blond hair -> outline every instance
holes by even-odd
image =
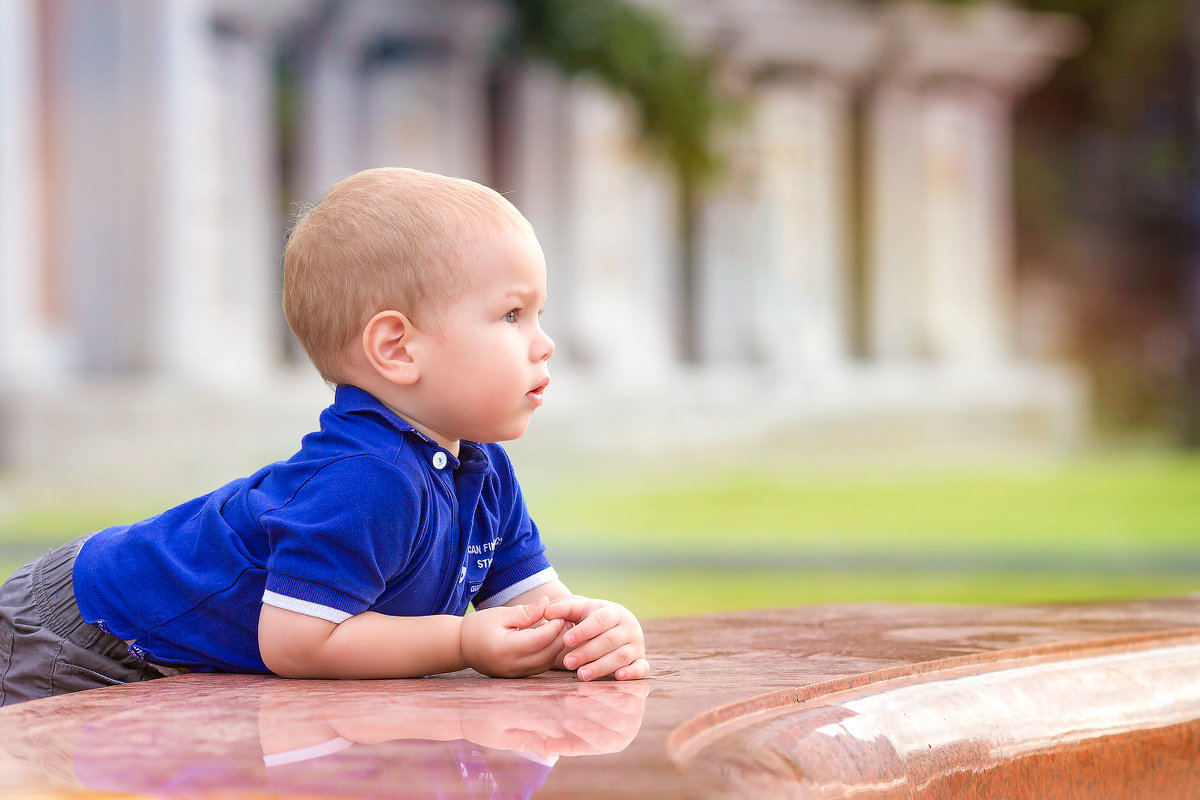
[[[291,230],[285,250],[283,304],[287,322],[324,379],[334,384],[342,381],[347,349],[374,315],[384,310],[398,310],[413,320],[432,324],[443,309],[465,291],[470,276],[463,266],[468,245],[480,231],[532,230],[522,215],[500,193],[475,182],[404,168],[377,168],[359,172],[337,183],[318,204],[301,215]]]

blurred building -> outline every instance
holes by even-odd
[[[1011,124],[1014,103],[1080,44],[1072,21],[990,2],[957,9],[925,3],[862,4],[845,0],[661,0],[649,4],[675,21],[691,46],[720,54],[724,83],[749,101],[750,117],[723,140],[729,168],[707,191],[694,249],[699,283],[693,309],[680,308],[677,275],[682,253],[671,177],[638,146],[632,108],[587,79],[566,80],[544,63],[499,67],[495,49],[508,6],[487,0],[4,0],[0,16],[0,464],[18,468],[159,465],[286,454],[330,395],[290,341],[279,306],[280,260],[290,201],[315,201],[339,178],[369,165],[407,165],[474,178],[506,192],[538,229],[549,263],[551,298],[545,324],[558,343],[554,387],[530,435],[592,445],[775,437],[821,430],[996,436],[1061,442],[1078,434],[1086,401],[1068,367],[1033,362],[1015,349],[1018,314],[1011,235]],[[691,313],[699,320],[695,342],[681,342],[680,321]]]

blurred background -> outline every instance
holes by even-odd
[[[1200,120],[1200,10],[1185,0],[1040,0],[950,3],[883,0],[6,0],[0,4],[0,572],[84,531],[148,515],[292,453],[331,396],[290,336],[280,309],[281,253],[290,219],[343,176],[372,165],[406,165],[472,178],[502,190],[534,223],[547,257],[551,294],[544,324],[557,342],[553,386],[527,437],[510,447],[554,560],[575,590],[621,599],[643,616],[832,601],[1026,602],[1191,593],[1200,581]]]

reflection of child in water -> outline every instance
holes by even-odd
[[[488,748],[463,739],[451,741],[400,740],[367,745],[337,740],[314,746],[265,756],[266,790],[281,796],[345,796],[348,785],[353,787],[353,794],[374,797],[438,797],[529,798],[546,780],[557,758],[544,760],[531,753]]]
[[[77,779],[86,789],[174,798],[225,795],[233,791],[243,795],[415,797],[430,796],[527,797],[542,785],[558,758],[619,752],[629,745],[640,727],[649,688],[646,683],[556,684],[551,691],[525,691],[503,699],[472,692],[453,694],[438,685],[416,684],[402,692],[358,684],[352,692],[336,685],[307,684],[303,692],[288,684],[265,682],[200,697],[183,690],[145,695],[97,720],[86,722],[75,737],[58,737],[58,748],[74,747],[73,754],[40,751],[37,759],[73,763]],[[0,746],[14,752],[24,749],[22,733],[14,730],[0,735]],[[154,741],[155,757],[149,760],[138,742]]]

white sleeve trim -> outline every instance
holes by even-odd
[[[262,602],[267,605],[315,617],[339,624],[352,616],[348,613],[334,608],[280,594],[268,590],[263,593]]]
[[[287,765],[329,756],[352,746],[353,743],[341,737],[336,737],[327,741],[304,747],[272,754],[264,754],[263,758],[264,764],[267,768]]]
[[[500,591],[480,602],[475,603],[476,609],[481,610],[502,605],[525,592],[550,582],[559,577],[553,567],[549,567]]]

